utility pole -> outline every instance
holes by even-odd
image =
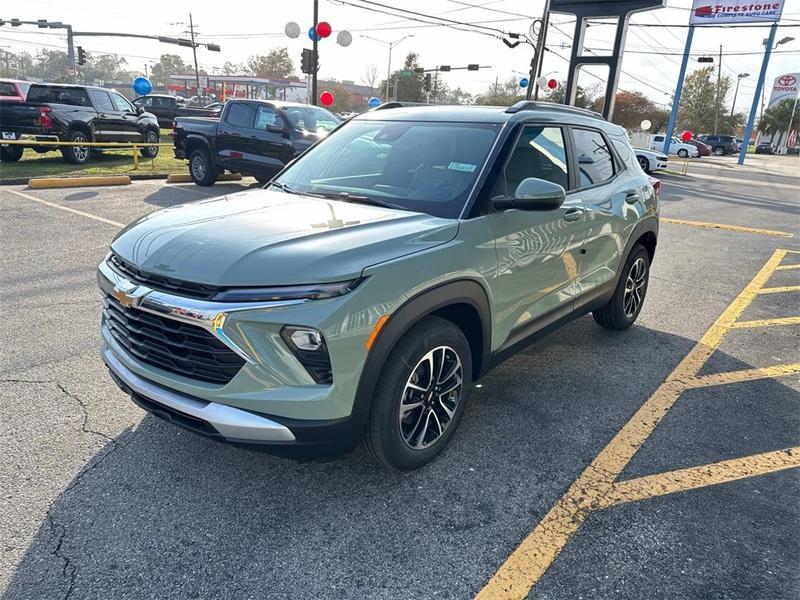
[[[199,71],[196,52],[197,46],[195,42],[195,28],[193,22],[192,14],[190,12],[190,33],[193,52],[196,79],[197,95],[201,95],[200,92],[200,86]]]
[[[314,34],[312,37],[312,48],[314,59],[314,69],[312,69],[311,78],[311,105],[317,105],[318,101],[318,71],[319,67],[318,44],[318,37],[316,33],[316,29],[318,24],[318,0],[314,0],[313,5],[313,28]]]
[[[535,81],[541,74],[543,66],[543,60],[547,30],[549,26],[550,0],[545,0],[544,10],[540,28],[540,32],[537,41],[534,58],[535,64],[535,70],[532,66],[532,74],[529,80],[529,84],[526,96],[530,100],[532,91],[534,100],[538,99],[538,86],[534,87]]]
[[[714,112],[714,124],[713,133],[716,134],[718,133],[718,121],[720,106],[720,91],[721,81],[722,59],[722,45],[720,45],[719,56],[718,73],[716,89]]]

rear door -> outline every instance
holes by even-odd
[[[250,137],[253,133],[256,110],[255,103],[236,101],[232,101],[228,105],[224,114],[218,125],[216,140],[216,151],[219,162],[228,169],[234,172],[246,171],[248,166],[245,156],[252,144]]]
[[[258,105],[253,130],[246,136],[244,162],[247,166],[247,172],[264,177],[271,177],[281,170],[293,157],[293,148],[289,132],[288,124],[280,113],[273,107],[266,105]]]
[[[609,137],[597,129],[572,127],[571,133],[579,190],[586,212],[584,252],[581,256],[575,294],[584,295],[614,280],[628,238],[643,212],[643,196],[648,182],[640,169],[628,168],[627,162],[632,165],[635,158],[624,139],[620,138],[613,147]],[[625,152],[627,156],[621,157],[619,153]]]

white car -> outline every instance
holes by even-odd
[[[682,158],[697,157],[699,156],[699,152],[696,147],[682,142],[676,138],[672,136],[668,154],[672,155],[676,155]],[[665,136],[662,134],[653,136],[650,148],[650,150],[663,151]]]
[[[667,169],[668,163],[668,157],[659,151],[655,151],[638,148],[634,148],[637,160],[643,171],[648,174],[656,170]]]

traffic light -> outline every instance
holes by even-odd
[[[84,65],[86,62],[86,54],[84,50],[81,46],[77,46],[77,61],[78,65]]]
[[[476,71],[480,68],[478,64],[470,64],[467,66],[467,70],[470,71]]]
[[[212,43],[208,43],[210,44],[207,44],[207,49],[208,51],[217,52],[221,52],[221,50],[220,45]]]
[[[424,91],[427,92],[431,91],[432,79],[431,73],[427,73],[425,76],[424,81]]]
[[[301,72],[308,74],[312,74],[317,71],[317,62],[315,52],[311,49],[303,49],[301,56]]]
[[[451,69],[450,65],[443,65],[439,67],[439,71],[445,72],[449,72]]]
[[[710,56],[701,56],[696,60],[700,63],[712,63],[714,62],[714,58]]]

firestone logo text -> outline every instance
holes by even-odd
[[[739,5],[727,6],[717,4],[698,7],[695,10],[695,16],[703,18],[714,18],[718,16],[766,16],[775,14],[781,7],[781,2],[768,2],[766,3],[756,3]]]

